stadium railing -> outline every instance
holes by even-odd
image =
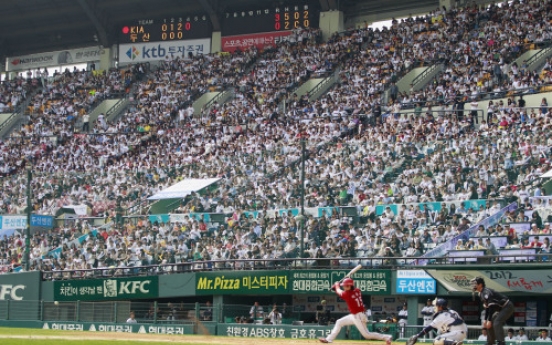
[[[413,267],[418,265],[418,260],[429,263],[422,267],[433,266],[445,266],[451,263],[458,264],[488,265],[490,263],[509,266],[513,263],[543,263],[549,260],[550,253],[536,253],[536,251],[527,252],[523,249],[510,253],[507,249],[504,255],[488,255],[475,250],[467,250],[459,255],[453,257],[448,255],[440,257],[405,257],[401,256],[385,257],[374,256],[370,257],[332,258],[300,258],[256,259],[235,259],[190,261],[186,258],[182,258],[180,262],[142,266],[138,264],[134,266],[52,271],[42,271],[42,280],[49,280],[95,279],[102,278],[163,275],[191,272],[205,272],[231,270],[276,270],[325,269],[348,269],[360,264],[367,268],[377,268],[394,269],[404,267]],[[475,260],[473,255],[476,251],[479,255]]]

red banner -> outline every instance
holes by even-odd
[[[287,36],[291,35],[292,31],[277,31],[275,32],[269,32],[252,34],[244,35],[226,36],[221,38],[222,47],[222,51],[229,52],[233,52],[238,49],[245,50],[255,45],[259,50],[267,46],[273,46],[282,41],[286,41],[288,38]]]

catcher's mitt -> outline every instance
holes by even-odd
[[[417,335],[414,335],[412,336],[407,340],[405,345],[414,345],[417,341],[418,338]]]

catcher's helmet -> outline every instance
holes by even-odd
[[[354,284],[354,283],[353,279],[349,278],[345,278],[342,283],[343,286],[353,286]]]
[[[482,284],[483,287],[485,287],[485,280],[481,277],[476,277],[470,280],[470,284],[474,292],[475,290],[476,292],[477,286],[478,284]]]
[[[444,308],[447,308],[448,304],[447,300],[446,300],[442,298],[437,298],[435,301],[435,306],[439,307],[440,306]]]

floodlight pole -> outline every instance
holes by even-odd
[[[32,167],[29,163],[27,166],[26,164],[27,176],[27,221],[25,233],[25,248],[23,260],[24,260],[24,268],[26,272],[30,270],[30,242],[31,233],[30,229],[31,225],[32,203],[32,193],[31,189],[32,173]]]
[[[299,227],[300,225],[300,257],[303,257],[304,249],[304,234],[305,222],[304,205],[305,199],[304,201],[305,191],[305,148],[306,144],[305,135],[301,135],[301,186],[300,191],[301,213],[300,222]]]

